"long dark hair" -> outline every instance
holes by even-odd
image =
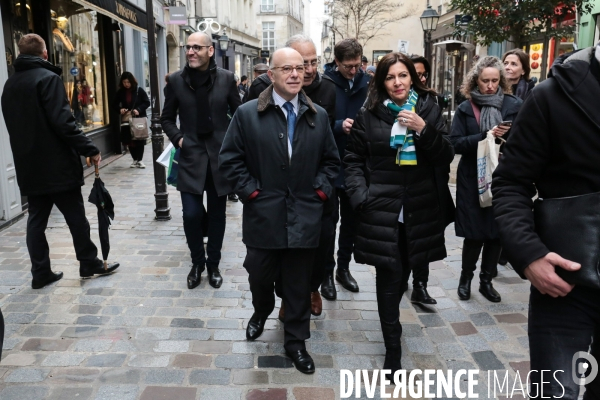
[[[119,81],[119,89],[121,89],[125,90],[122,83],[124,80],[128,80],[131,84],[131,89],[136,89],[138,85],[138,83],[134,76],[131,72],[126,71],[122,73],[122,74]]]
[[[387,99],[389,96],[385,87],[385,80],[391,66],[399,62],[405,65],[409,72],[412,83],[412,87],[417,93],[420,96],[427,94],[436,95],[435,91],[422,84],[418,76],[413,63],[409,57],[402,53],[398,52],[386,54],[379,62],[375,74],[370,83],[368,93],[368,98],[365,106],[368,110],[372,110],[380,103]]]

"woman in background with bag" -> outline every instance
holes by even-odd
[[[124,146],[128,146],[133,160],[130,168],[146,168],[142,161],[144,152],[144,147],[146,143],[146,139],[141,139],[137,140],[132,138],[132,130],[130,124],[131,118],[147,118],[146,110],[150,105],[149,98],[144,90],[139,87],[137,81],[131,72],[123,72],[119,82],[119,87],[114,104],[114,108],[118,111],[121,117],[121,132],[120,139]],[[145,127],[147,138],[147,123]]]
[[[483,247],[479,292],[491,302],[501,302],[501,297],[492,285],[492,279],[497,272],[497,264],[501,250],[498,228],[494,219],[492,207],[480,207],[477,166],[477,151],[479,142],[486,139],[488,130],[497,138],[507,139],[510,126],[500,126],[502,122],[513,121],[523,101],[509,94],[510,89],[502,62],[496,57],[487,56],[480,59],[467,74],[462,85],[462,94],[470,101],[464,101],[457,109],[453,119],[450,138],[457,154],[462,154],[457,173],[457,184],[455,226],[456,235],[464,238],[462,256],[462,270],[458,288],[458,297],[462,300],[468,300],[470,296],[470,289],[477,262]]]

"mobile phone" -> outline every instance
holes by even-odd
[[[502,121],[499,125],[499,126],[510,127],[511,127],[512,123],[512,121]]]

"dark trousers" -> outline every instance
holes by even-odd
[[[580,362],[572,362],[574,355],[578,352],[589,352],[600,362],[600,291],[578,285],[565,297],[553,298],[547,295],[542,295],[533,285],[531,288],[528,327],[531,364],[531,370],[552,370],[543,374],[532,372],[530,378],[531,386],[530,390],[532,398],[536,395],[536,389],[542,386],[544,398],[560,398],[568,400],[577,400],[580,387],[574,382],[572,374],[574,364],[577,372]],[[586,386],[585,400],[600,399],[600,375]],[[563,385],[565,394],[561,397],[563,390],[556,379]],[[542,398],[542,394],[538,393],[536,398]],[[565,371],[552,375],[559,370]],[[580,378],[581,374],[576,375]]]
[[[132,140],[129,144],[129,148],[131,156],[134,161],[142,161],[144,153],[144,149],[146,141],[144,140]]]
[[[244,263],[244,267],[247,271],[255,314],[265,318],[274,310],[275,304],[274,285],[277,280],[281,280],[281,295],[285,308],[284,331],[284,348],[289,351],[297,351],[305,348],[304,341],[310,337],[310,281],[315,249],[287,249],[275,250],[247,247],[247,253]]]
[[[45,195],[28,195],[29,211],[27,226],[27,245],[32,265],[32,274],[34,279],[42,279],[51,272],[51,266],[49,254],[49,247],[45,233],[52,208],[55,204],[63,215],[68,226],[73,240],[76,256],[81,266],[95,266],[99,261],[97,248],[91,240],[90,233],[90,226],[85,214],[85,209],[80,188],[71,191]]]
[[[3,315],[1,309],[0,310],[0,359],[2,355],[3,342],[4,338],[4,331],[5,329]]]
[[[203,205],[203,195],[185,192],[181,192],[184,231],[191,254],[192,262],[195,265],[205,265],[209,268],[217,268],[221,258],[221,252],[225,230],[226,220],[226,204],[227,196],[218,196],[212,177],[209,164],[204,190],[207,196],[208,232],[207,254],[205,254],[203,239],[202,220],[206,217]]]
[[[468,239],[464,239],[462,255],[462,271],[472,277],[476,269],[476,264],[478,259],[483,247],[481,266],[481,273],[493,274],[497,269],[497,265],[502,248],[499,239],[483,241]]]
[[[327,255],[326,271],[332,271],[335,267],[336,263],[334,258],[335,246],[335,234],[337,222],[341,220],[340,225],[340,230],[338,242],[337,265],[339,269],[348,269],[354,249],[354,242],[358,221],[352,208],[348,197],[345,190],[337,188],[336,193],[332,201],[334,201],[333,222],[334,226],[333,237]]]
[[[402,332],[402,327],[399,321],[400,314],[399,307],[403,293],[403,288],[408,281],[410,270],[408,266],[407,242],[404,224],[399,224],[399,240],[398,245],[400,254],[400,258],[395,269],[376,267],[376,293],[379,316],[385,345],[387,349],[400,347],[400,339]]]

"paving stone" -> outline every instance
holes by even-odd
[[[0,398],[4,400],[14,400],[37,399],[46,399],[49,389],[48,387],[40,386],[23,386],[19,385],[17,386],[10,386],[3,389],[0,393]]]
[[[422,337],[421,338],[417,337],[418,338],[405,338],[405,342],[408,348],[411,353],[418,353],[433,354],[435,351],[434,346],[428,338]]]
[[[83,326],[81,327],[69,327],[64,330],[61,335],[62,337],[75,338],[81,338],[86,337],[97,336],[97,332],[101,329],[97,326]]]
[[[63,328],[59,326],[43,325],[30,325],[25,328],[21,336],[30,337],[53,337],[57,336],[62,329]]]
[[[139,340],[164,340],[169,339],[172,329],[168,328],[155,327],[153,328],[137,328],[135,338]]]
[[[465,313],[459,309],[447,309],[449,310],[444,310],[440,311],[439,315],[445,320],[449,322],[461,322],[468,321],[469,319]]]
[[[4,316],[4,320],[6,324],[29,324],[33,322],[38,316],[38,314],[32,313],[6,313]]]
[[[86,366],[91,367],[118,367],[122,366],[124,362],[127,357],[127,354],[97,354],[99,355],[94,355],[88,358],[86,362]]]
[[[460,336],[458,338],[460,342],[462,342],[468,352],[474,352],[486,350],[490,350],[490,347],[487,341],[481,336],[477,334],[472,335]]]
[[[48,370],[43,369],[25,368],[18,368],[11,371],[8,375],[4,377],[4,382],[11,383],[26,383],[41,382],[46,378],[48,374]]]
[[[58,340],[50,339],[41,339],[33,338],[26,341],[21,348],[22,351],[66,351],[69,347],[74,341],[73,340],[57,339]]]
[[[142,355],[134,354],[130,359],[127,366],[136,367],[168,367],[169,363],[170,356],[166,355],[154,356],[156,355]]]
[[[490,370],[502,370],[506,367],[500,362],[496,356],[493,351],[482,351],[480,352],[475,352],[471,353],[475,361],[480,368],[480,369],[485,371]]]
[[[105,316],[84,315],[86,316],[81,316],[77,318],[76,324],[81,325],[106,325],[110,319],[110,317],[106,316]]]
[[[233,344],[232,353],[245,354],[268,354],[268,344],[259,342],[235,342]]]
[[[45,398],[45,400],[62,400],[69,399],[86,400],[92,398],[93,388],[89,387],[62,387],[60,386],[53,389],[49,397]]]
[[[246,333],[245,329],[243,330],[215,330],[213,336],[213,340],[233,341],[246,340]]]
[[[518,323],[522,324],[528,322],[527,317],[522,314],[518,313],[513,313],[511,314],[495,314],[494,316],[498,321],[500,323],[509,323],[511,324]]]
[[[212,357],[208,356],[192,354],[179,354],[175,355],[173,361],[171,365],[177,368],[210,368],[212,361]]]
[[[258,368],[293,368],[293,363],[291,359],[287,357],[283,356],[276,355],[274,356],[258,356],[257,364]]]
[[[317,354],[350,354],[350,348],[347,344],[343,343],[331,343],[327,342],[323,343],[315,342],[316,343],[311,343],[310,347],[310,351]]]
[[[230,371],[224,370],[210,370],[192,370],[189,376],[189,383],[192,385],[216,385],[225,386],[230,383]]]
[[[136,384],[140,383],[141,376],[142,374],[141,370],[127,368],[125,369],[108,369],[103,371],[100,376],[99,380],[104,383],[111,384]]]
[[[102,308],[101,306],[97,305],[79,305],[72,307],[69,311],[70,313],[79,314],[98,314]]]
[[[316,330],[335,331],[344,331],[348,329],[348,325],[346,321],[330,320],[318,320],[320,321],[315,321]]]
[[[354,354],[371,355],[380,355],[385,354],[385,346],[381,343],[372,344],[368,343],[362,344],[354,344],[352,347]],[[336,353],[339,354],[345,354],[343,353]]]
[[[254,366],[254,355],[219,355],[215,357],[215,366],[218,368],[225,368],[236,369],[253,368]]]
[[[206,327],[210,329],[238,329],[239,327],[239,322],[235,320],[227,319],[209,319],[208,321],[207,319]]]
[[[192,351],[197,353],[206,354],[219,354],[228,353],[231,347],[231,343],[223,342],[207,342],[201,341],[199,342],[194,342]],[[262,336],[266,336],[264,332]]]
[[[52,375],[48,379],[51,384],[58,385],[81,384],[85,384],[89,385],[93,382],[97,380],[100,375],[100,370],[91,368],[58,368],[53,371]]]
[[[139,400],[171,400],[169,399],[178,400],[195,400],[196,396],[197,388],[181,387],[171,387],[151,386],[147,386],[142,393]]]
[[[336,362],[339,369],[348,369],[352,370],[361,369],[373,369],[373,364],[370,357],[364,356],[335,356],[334,359]]]
[[[460,336],[476,334],[477,333],[477,329],[475,328],[471,322],[463,322],[461,323],[452,323],[451,325],[456,334],[456,335]]]
[[[175,340],[203,340],[201,341],[209,340],[211,336],[211,331],[204,329],[197,329],[181,328],[179,329],[173,329],[170,339]]]
[[[466,354],[461,345],[457,343],[438,343],[437,346],[437,350],[440,356],[446,360],[462,359],[466,357]]]
[[[112,345],[114,341],[107,339],[84,339],[77,341],[74,346],[73,351],[80,352],[92,352],[92,353],[108,351]]]
[[[307,387],[296,387],[292,390],[296,400],[335,400],[335,393],[333,389],[329,388]]]
[[[376,331],[381,330],[381,323],[378,321],[349,321],[352,330],[361,331]]]
[[[170,327],[189,328],[203,328],[204,326],[204,321],[203,321],[199,319],[179,318],[174,318],[171,323]]]
[[[2,349],[5,350],[11,350],[22,341],[18,338],[5,338],[3,344]]]
[[[508,364],[512,367],[514,371],[518,371],[521,378],[526,377],[528,373],[529,373],[531,368],[530,365],[530,361],[521,361],[519,362],[511,362]]]
[[[155,370],[148,371],[145,378],[145,382],[149,384],[174,385],[180,385],[183,383],[185,376],[185,372],[181,370],[159,369]]]
[[[269,389],[254,389],[249,391],[246,396],[245,400],[287,400],[287,389],[283,388],[273,388]]]
[[[314,375],[312,374],[310,375],[301,373],[295,369],[281,370],[274,370],[271,376],[272,382],[276,384],[293,385],[300,384],[313,383],[314,379]]]
[[[57,367],[76,366],[81,364],[86,357],[85,355],[79,354],[59,353],[55,353],[47,356],[41,364],[42,366]]]
[[[242,390],[235,388],[203,388],[200,395],[200,400],[212,400],[216,399],[223,400],[240,400],[242,397]]]
[[[136,385],[101,385],[98,390],[96,397],[96,400],[136,400],[139,389]]]
[[[428,315],[420,315],[418,316],[421,322],[426,327],[440,327],[445,326],[445,324],[443,320],[439,315],[435,314],[430,314]]]
[[[494,320],[488,313],[482,312],[483,313],[471,314],[470,317],[472,321],[475,326],[481,326],[496,325],[496,324]]]
[[[22,353],[15,354],[8,354],[0,363],[1,366],[28,366],[34,364],[36,361],[36,356],[32,354]]]
[[[505,331],[501,328],[497,326],[491,327],[482,327],[478,328],[479,333],[489,342],[493,342],[504,341],[508,340],[509,338]]]
[[[182,291],[178,290],[154,290],[150,293],[151,297],[161,297],[176,298],[181,297],[182,293]]]
[[[167,352],[184,353],[189,350],[189,341],[175,341],[170,340],[168,341],[158,341],[154,347],[154,352]]]
[[[265,371],[244,370],[234,371],[233,378],[233,383],[239,385],[260,385],[269,383],[269,377],[267,372]]]
[[[520,345],[524,348],[528,350],[529,350],[529,338],[526,336],[521,336],[523,337],[518,337],[517,339]]]

